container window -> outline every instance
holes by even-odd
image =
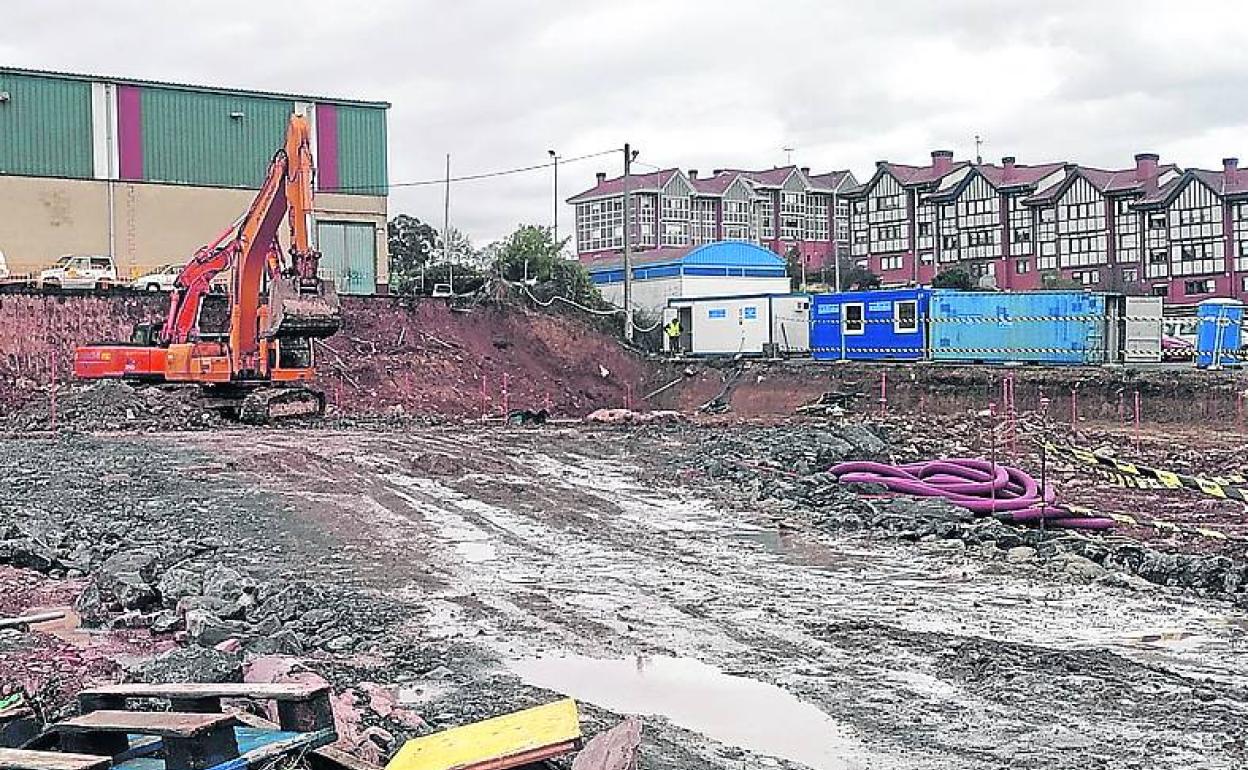
[[[864,306],[862,303],[843,304],[843,314],[844,324],[843,335],[848,336],[862,335],[865,333]]]
[[[917,301],[913,300],[894,302],[894,333],[913,333],[918,331]]]

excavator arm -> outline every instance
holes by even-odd
[[[165,321],[155,345],[145,342],[82,346],[76,350],[75,373],[84,378],[112,377],[194,381],[245,397],[239,412],[244,419],[297,413],[312,400],[319,411],[324,405],[323,396],[296,386],[313,378],[311,340],[333,335],[341,327],[341,315],[334,285],[317,277],[320,254],[312,246],[311,232],[314,206],[314,169],[307,118],[292,114],[283,146],[275,153],[262,184],[246,213],[213,242],[199,249],[177,279]],[[228,293],[230,320],[228,341],[201,341],[198,326],[205,296],[211,291],[212,280],[226,270],[233,270]],[[289,226],[289,251],[284,254],[278,234],[284,218]]]

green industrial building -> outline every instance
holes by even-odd
[[[297,111],[311,120],[317,176],[316,236],[325,277],[334,279],[343,293],[384,293],[388,282],[386,242],[387,190],[387,103],[247,91],[0,67],[0,247],[13,273],[32,272],[66,254],[111,254],[124,274],[137,274],[159,265],[183,262],[200,246],[212,240],[244,212],[282,141],[289,115]]]

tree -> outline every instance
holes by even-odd
[[[953,267],[941,271],[932,279],[931,286],[936,289],[952,289],[962,291],[972,291],[975,287],[975,280],[965,268]]]
[[[802,256],[797,248],[794,246],[788,249],[785,256],[787,270],[790,278],[790,290],[795,292],[804,290],[804,280],[805,274],[803,260]]]
[[[1085,288],[1082,284],[1070,279],[1063,278],[1059,272],[1055,271],[1047,271],[1041,274],[1041,288],[1049,290],[1079,290]]]
[[[530,293],[544,301],[556,295],[590,307],[603,308],[605,304],[585,269],[579,262],[562,258],[561,253],[568,240],[555,241],[551,229],[543,226],[523,225],[506,237],[483,250],[493,258],[491,268],[504,279],[511,282],[527,281],[531,284]]]
[[[460,265],[481,266],[481,251],[475,248],[469,236],[454,227],[449,227],[442,237],[437,238],[435,258],[439,261]]]
[[[432,260],[438,240],[438,233],[434,228],[416,218],[406,214],[400,214],[388,223],[388,247],[390,259],[391,286],[397,293],[404,294],[414,293],[419,282],[422,269]]]

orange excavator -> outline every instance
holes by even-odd
[[[283,417],[323,414],[325,396],[307,386],[315,376],[313,340],[332,336],[341,326],[340,304],[332,283],[317,277],[320,254],[311,245],[314,171],[307,118],[292,114],[283,147],[275,154],[259,192],[244,215],[211,243],[199,249],[177,279],[164,322],[137,324],[128,343],[91,344],[75,349],[75,376],[86,379],[114,378],[204,385],[215,403],[227,409],[243,422],[261,424]],[[285,255],[278,237],[283,217],[289,225],[289,250]],[[227,269],[230,273],[227,292],[215,291],[214,283]]]

